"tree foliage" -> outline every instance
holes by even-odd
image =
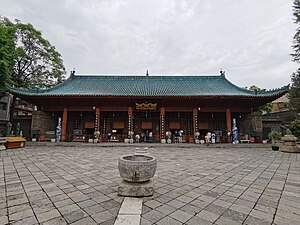
[[[291,122],[291,123],[286,126],[286,127],[290,129],[293,134],[294,135],[299,138],[300,138],[300,120],[298,119],[297,121],[297,119]]]
[[[54,46],[51,45],[49,41],[42,37],[41,32],[37,30],[30,24],[21,23],[18,19],[14,24],[6,18],[2,18],[0,21],[0,27],[1,33],[4,37],[5,43],[3,43],[3,47],[7,50],[9,57],[6,58],[6,63],[7,65],[5,70],[9,72],[11,80],[13,86],[19,88],[41,88],[50,87],[63,81],[64,79],[65,70],[61,56],[56,50]]]
[[[56,50],[55,47],[50,44],[50,42],[43,38],[41,32],[36,30],[31,24],[24,24],[19,21],[15,22],[15,42],[16,46],[15,51],[15,60],[13,70],[13,84],[15,87],[32,88],[41,88],[50,87],[57,84],[62,82],[64,78],[65,70],[61,56]]]
[[[300,27],[299,27],[298,27],[295,34],[293,38],[293,44],[292,46],[294,50],[294,53],[291,54],[293,58],[293,61],[298,62],[299,64],[300,60]],[[299,26],[300,24],[300,0],[294,0],[293,6],[293,10],[294,22]]]
[[[61,56],[56,50],[54,46],[51,45],[49,41],[42,37],[42,33],[34,28],[31,24],[25,24],[18,20],[14,23],[6,18],[1,18],[0,25],[1,36],[6,41],[0,46],[7,50],[1,51],[8,53],[3,55],[6,56],[5,60],[1,62],[0,73],[4,75],[5,80],[2,85],[4,89],[7,87],[8,75],[10,79],[10,86],[17,88],[37,89],[50,87],[62,82],[64,79],[65,70]],[[14,95],[10,112],[10,119],[13,123],[14,108],[16,97]]]
[[[272,109],[272,104],[271,102],[260,106],[258,109],[263,115],[267,114],[268,115],[271,113]],[[244,88],[248,90],[254,90],[259,91],[262,89],[260,88],[259,87],[255,85],[250,85],[252,86],[246,87]]]
[[[292,108],[298,112],[300,112],[300,68],[298,68],[296,72],[293,73],[291,78],[292,82],[292,84],[289,93],[290,105],[291,103]]]
[[[10,82],[10,75],[11,77],[13,67],[14,51],[15,46],[14,41],[14,29],[13,24],[9,21],[4,18],[0,20],[0,96],[1,96],[7,91],[8,85]]]
[[[294,16],[294,21],[298,26],[298,27],[295,34],[293,38],[294,39],[293,44],[294,53],[290,55],[292,55],[294,61],[300,63],[300,0],[294,0],[294,6],[293,4],[294,10],[293,14]],[[293,73],[291,78],[292,82],[292,83],[289,96],[290,100],[290,103],[293,109],[294,109],[298,112],[300,112],[300,68],[298,68],[296,72]]]

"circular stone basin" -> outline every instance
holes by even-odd
[[[133,182],[143,182],[147,181],[154,176],[156,169],[157,165],[157,161],[155,157],[148,155],[141,155],[135,154],[137,155],[127,155],[120,157],[118,165],[119,172],[121,177],[126,181]]]

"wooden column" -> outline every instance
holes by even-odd
[[[231,118],[231,114],[230,109],[226,109],[226,128],[227,132],[230,131],[231,132],[232,131]]]
[[[132,116],[133,112],[132,107],[128,107],[128,138],[133,138],[130,134],[129,132],[133,132],[133,123]]]
[[[165,109],[166,108],[162,107],[160,109],[160,137],[161,139],[165,139]]]
[[[192,135],[195,135],[196,132],[198,132],[198,109],[196,108],[194,109],[193,110],[193,131]]]
[[[100,126],[100,108],[96,108],[95,117],[95,131],[101,131]]]
[[[66,140],[66,136],[67,124],[67,109],[66,106],[63,110],[63,114],[62,125],[62,135],[61,140],[64,141]]]

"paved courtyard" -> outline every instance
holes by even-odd
[[[212,146],[207,147],[198,145],[154,145],[148,145],[150,154],[156,157],[158,161],[158,165],[154,181],[155,193],[152,197],[143,198],[142,214],[140,224],[175,225],[179,224],[196,225],[201,225],[269,224],[300,224],[300,154],[292,154],[272,151],[262,145],[254,147],[231,145],[216,148]],[[99,144],[95,147],[89,145],[69,146],[55,146],[50,144],[43,146],[28,146],[22,149],[0,151],[0,224],[47,224],[51,225],[60,224],[88,225],[93,224],[113,225],[115,221],[124,198],[118,196],[116,190],[121,179],[118,173],[117,164],[119,156],[135,152],[135,145],[123,145]]]

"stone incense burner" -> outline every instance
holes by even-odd
[[[157,161],[155,157],[148,155],[136,154],[131,155],[126,155],[119,158],[118,167],[120,175],[123,180],[118,188],[118,194],[122,196],[133,196],[138,197],[145,196],[149,196],[153,195],[153,182],[152,177],[153,179],[156,169],[157,165]]]
[[[140,155],[134,154],[136,155],[127,155],[120,157],[118,165],[120,175],[125,181],[132,182],[143,182],[147,181],[154,176],[156,169],[157,165],[157,161],[153,156],[147,155]]]

